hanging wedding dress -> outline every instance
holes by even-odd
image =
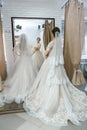
[[[69,120],[74,124],[79,125],[81,120],[82,121],[83,121],[87,119],[87,97],[84,93],[73,86],[69,80],[66,74],[64,67],[63,53],[61,45],[61,40],[60,36],[57,36],[54,40],[50,42],[47,48],[47,49],[51,51],[48,57],[44,62],[41,68],[33,85],[30,92],[29,93],[26,97],[26,100],[25,100],[23,105],[25,110],[31,115],[39,119],[48,124],[56,126],[64,126],[68,124],[68,120]]]
[[[36,43],[34,46],[34,50],[33,48],[34,52],[32,56],[33,62],[35,66],[38,71],[40,70],[42,63],[43,65],[44,58],[42,52],[40,51],[41,45],[40,43]]]
[[[3,103],[10,103],[14,101],[17,103],[19,103],[23,102],[25,97],[29,92],[32,85],[32,83],[33,83],[37,73],[35,69],[33,64],[32,63],[31,55],[31,51],[28,46],[27,43],[25,34],[22,34],[20,37],[20,43],[15,47],[14,52],[17,55],[15,63],[12,71],[9,77],[7,77],[7,78],[3,85],[4,87],[4,92],[3,90],[1,98]]]

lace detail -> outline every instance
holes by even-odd
[[[37,117],[41,120],[47,124],[49,124],[55,126],[66,126],[68,124],[68,120],[70,120],[73,124],[78,125],[80,125],[80,121],[85,121],[87,118],[87,100],[84,98],[82,98],[84,97],[79,95],[81,94],[75,93],[74,96],[75,96],[74,99],[72,95],[71,97],[72,101],[72,109],[69,110],[69,107],[67,111],[65,104],[65,103],[63,98],[60,98],[60,101],[58,107],[57,112],[55,113],[51,116],[47,116],[46,112],[44,111],[46,110],[40,109],[41,110],[37,109],[38,107],[39,109],[38,103],[36,103],[36,104],[36,110],[34,106],[32,109],[32,101],[30,106],[30,104],[25,105],[27,104],[24,104],[24,107],[27,112],[31,115],[35,117]],[[81,96],[79,97],[80,98],[76,97],[76,95]],[[80,99],[81,97],[81,101]],[[86,102],[86,106],[85,104]]]
[[[56,58],[52,56],[50,57],[49,58],[49,65],[48,63],[49,68],[49,72],[47,76],[46,85],[51,86],[62,84],[65,84],[66,82],[67,81],[63,78],[64,79],[60,78],[57,74],[55,74],[57,69],[60,69],[61,66],[59,65],[64,63],[63,62],[62,59],[56,67],[56,63],[55,65],[56,61]],[[61,57],[62,57],[62,56],[61,55]],[[59,77],[59,78],[58,79],[58,77]]]

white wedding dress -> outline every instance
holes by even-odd
[[[1,94],[1,100],[0,102],[4,104],[5,103],[10,103],[14,101],[19,104],[20,103],[24,101],[26,95],[28,94],[35,79],[37,72],[34,67],[31,56],[31,51],[28,46],[26,42],[25,36],[23,33],[20,37],[20,43],[15,47],[14,52],[17,56],[15,61],[14,66],[11,72],[10,77],[9,75],[3,85],[4,87],[4,89],[2,93]]]
[[[26,100],[25,100],[23,105],[25,110],[31,115],[37,118],[38,118],[47,124],[49,124],[55,126],[65,126],[68,124],[68,120],[69,120],[74,124],[79,125],[81,120],[82,121],[83,121],[87,119],[87,97],[84,93],[73,86],[69,80],[66,74],[66,72],[64,68],[63,53],[61,45],[60,35],[59,37],[57,37],[52,41],[49,44],[47,48],[48,50],[50,49],[51,51],[48,57],[44,62],[41,68],[33,85],[30,92],[29,93],[26,97]]]
[[[34,52],[32,56],[32,59],[35,66],[38,71],[39,71],[43,63],[44,59],[42,52],[40,50],[41,44],[40,43],[36,43],[34,46]],[[36,49],[35,50],[35,48],[36,48]]]

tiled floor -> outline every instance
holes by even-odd
[[[76,126],[70,123],[69,124],[68,126],[64,127],[54,127],[47,125],[43,123],[38,119],[31,117],[25,113],[24,112],[22,113],[10,114],[0,115],[0,130],[87,130],[87,121],[83,122],[80,126]]]

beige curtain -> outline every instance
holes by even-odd
[[[45,21],[45,25],[44,29],[43,38],[45,50],[49,42],[53,40],[53,34],[52,33],[53,25],[52,21],[50,24],[48,21],[48,20]]]
[[[68,25],[67,27],[68,23],[67,25],[67,19],[69,7],[69,6],[68,4],[65,8],[65,15],[64,28],[64,50],[63,48],[64,52],[64,64],[65,62],[64,66],[66,70],[68,76],[70,80],[72,80],[73,68],[71,61],[70,55],[68,50],[69,50],[68,42],[67,35],[67,31]],[[67,57],[68,57],[68,58],[67,59]]]
[[[1,13],[0,16],[0,75],[3,81],[6,77],[6,67],[5,58],[4,51],[3,38],[2,26]]]
[[[65,44],[64,50],[65,48],[66,50],[64,51],[64,55],[66,55],[64,59],[65,59],[65,63],[67,67],[65,68],[69,68],[68,72],[71,80],[72,80],[72,82],[75,86],[79,86],[84,83],[85,83],[85,80],[81,71],[79,67],[80,63],[82,49],[82,45],[81,41],[82,42],[84,38],[84,34],[82,30],[84,30],[83,18],[82,11],[82,4],[78,9],[78,0],[71,0],[71,1],[66,9],[65,13],[66,21],[65,26],[66,26],[65,28],[66,32],[64,33],[66,33],[64,38],[65,38],[64,44]],[[70,73],[69,71],[70,69]],[[65,53],[66,52],[68,53]],[[67,72],[67,69],[66,70]]]

